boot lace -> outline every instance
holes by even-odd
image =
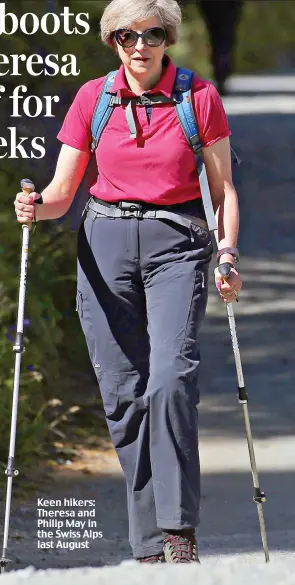
[[[165,537],[165,544],[169,545],[171,555],[174,561],[180,563],[182,562],[195,561],[197,556],[196,547],[196,541],[195,536],[168,535],[170,536]]]

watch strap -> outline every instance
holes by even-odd
[[[220,258],[223,254],[227,254],[232,255],[236,263],[237,262],[238,264],[239,260],[239,253],[238,248],[229,247],[225,247],[217,251],[216,259],[217,261],[218,262]]]

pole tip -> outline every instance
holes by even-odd
[[[1,555],[3,556],[0,559],[0,573],[2,574],[4,573],[6,568],[9,563],[12,563],[12,559],[7,558],[5,555]]]

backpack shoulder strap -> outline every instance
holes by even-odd
[[[90,146],[91,155],[83,178],[67,213],[63,217],[69,218],[72,231],[78,231],[87,207],[87,203],[90,197],[89,190],[97,175],[97,167],[94,154],[102,133],[113,111],[113,107],[108,107],[112,96],[110,93],[113,83],[117,71],[113,71],[107,75],[100,93],[97,99],[92,117],[91,126],[91,132],[92,138]]]
[[[198,129],[193,107],[192,102],[191,90],[194,73],[187,69],[180,67],[177,70],[173,92],[174,96],[176,99],[176,110],[178,117],[180,123],[186,138],[193,151],[198,159],[197,155],[202,152],[202,146],[200,141]],[[201,159],[199,163],[203,163]]]
[[[202,150],[202,145],[199,136],[198,127],[192,103],[191,87],[194,74],[192,71],[178,67],[173,92],[176,99],[176,109],[177,115],[185,136],[194,153],[196,161],[196,169],[198,174],[202,200],[209,230],[213,231],[217,229],[216,220],[212,203],[206,170],[203,159]]]
[[[191,89],[193,77],[194,73],[188,69],[178,68],[173,93],[178,102],[176,107],[178,118],[188,142],[195,153],[197,158],[199,153],[201,154],[202,146],[199,136],[197,122],[196,120],[192,102]],[[242,161],[231,146],[231,150],[233,162],[240,165]],[[201,158],[198,162],[201,164]]]
[[[95,108],[93,113],[91,125],[91,130],[92,138],[90,147],[92,155],[93,154],[97,146],[100,139],[102,133],[109,120],[110,116],[112,115],[113,109],[112,107],[109,107],[111,98],[110,91],[112,87],[117,71],[112,71],[107,75],[105,80],[101,91],[98,97]]]

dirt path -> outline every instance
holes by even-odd
[[[295,255],[294,228],[295,202],[294,98],[270,96],[227,98],[225,102],[233,133],[232,142],[244,161],[242,168],[235,171],[235,181],[239,192],[242,218],[240,245],[245,285],[239,303],[235,308],[246,382],[250,400],[249,406],[262,488],[268,496],[265,512],[271,550],[277,557],[294,558],[295,544],[295,508],[292,504],[295,487],[295,429],[294,422],[295,400],[294,387],[295,321],[294,317]],[[83,453],[79,464],[65,466],[56,471],[53,483],[47,486],[42,485],[37,496],[12,507],[9,555],[17,561],[13,568],[22,568],[33,564],[36,568],[94,566],[117,564],[132,556],[128,541],[128,529],[124,481],[114,452]],[[200,443],[203,474],[202,491],[202,523],[200,529],[200,548],[202,556],[215,562],[224,555],[243,554],[263,560],[255,505],[252,501],[252,483],[241,408],[236,399],[236,380],[227,321],[224,309],[212,286],[206,322],[203,332],[202,402],[200,408]],[[37,549],[37,497],[59,499],[68,498],[95,499],[96,531],[102,531],[103,537],[89,542],[89,548],[72,550],[62,549]]]

